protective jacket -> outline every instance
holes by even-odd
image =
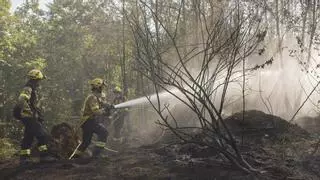
[[[89,119],[93,119],[98,117],[96,116],[101,116],[104,112],[104,108],[107,103],[106,100],[106,96],[104,93],[100,93],[92,92],[86,99],[84,105],[83,111],[83,115],[82,119],[85,121]]]
[[[23,118],[33,118],[37,120],[42,119],[42,114],[40,109],[38,106],[38,98],[39,96],[36,90],[32,90],[32,88],[28,86],[25,86],[20,93],[17,105],[21,111],[20,114],[22,119]]]

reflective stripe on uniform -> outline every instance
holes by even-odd
[[[97,141],[96,143],[95,141],[95,146],[100,147],[105,147],[106,143],[101,141]]]
[[[22,113],[21,111],[21,115],[25,117],[28,117],[33,115],[31,111],[26,111],[24,109]]]
[[[48,150],[47,145],[42,145],[38,147],[38,149],[40,152],[45,151],[47,151]]]
[[[96,111],[99,110],[99,106],[98,105],[93,107],[92,106],[92,111]]]
[[[21,149],[20,151],[20,155],[31,155],[31,150],[29,149]]]
[[[83,116],[81,120],[84,122],[90,118],[90,116]]]
[[[30,96],[24,93],[20,93],[20,97],[23,97],[28,100],[30,99]]]

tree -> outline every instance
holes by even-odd
[[[196,8],[200,15],[199,20],[199,27],[202,37],[197,44],[181,44],[179,39],[189,37],[181,37],[178,31],[181,22],[182,10],[185,1],[175,2],[169,11],[172,13],[169,22],[164,19],[164,15],[155,12],[149,1],[140,1],[139,5],[139,10],[142,15],[141,20],[130,17],[130,23],[134,32],[136,41],[141,42],[135,47],[141,56],[137,59],[143,68],[140,72],[152,82],[157,96],[157,102],[150,101],[161,118],[160,124],[167,128],[186,143],[190,142],[209,147],[217,151],[239,168],[247,172],[256,171],[243,158],[237,146],[236,140],[224,122],[222,115],[229,85],[239,81],[239,67],[246,57],[250,56],[256,49],[263,40],[266,34],[265,30],[260,28],[260,20],[257,15],[248,11],[245,4],[237,1],[223,2],[217,3],[213,10],[207,9],[207,2],[203,2]],[[196,127],[185,127],[177,122],[170,109],[168,104],[162,104],[160,92],[163,90],[172,95],[197,115],[200,126]],[[154,22],[149,20],[152,16],[160,25],[159,31],[153,31]],[[197,138],[194,134],[190,133],[190,129],[200,130],[201,138]],[[156,32],[160,32],[161,42],[157,38]],[[197,67],[193,66],[198,63]]]

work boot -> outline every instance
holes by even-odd
[[[109,156],[106,155],[106,152],[105,152],[103,147],[94,147],[92,154],[92,158],[97,159],[105,158]]]
[[[40,163],[43,163],[52,162],[56,160],[56,158],[55,158],[50,154],[49,154],[48,150],[47,145],[43,144],[45,145],[42,145],[38,146],[39,154],[40,152]]]
[[[20,152],[20,165],[28,165],[32,163],[31,156],[31,150],[29,149],[21,149]]]

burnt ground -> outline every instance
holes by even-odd
[[[183,144],[169,132],[165,133],[161,140],[155,144],[145,145],[138,147],[132,147],[129,143],[120,145],[116,143],[109,143],[112,148],[119,150],[119,153],[109,153],[107,158],[96,159],[85,163],[73,163],[66,161],[59,161],[51,164],[39,165],[22,169],[18,169],[18,159],[14,158],[0,161],[0,179],[19,179],[23,180],[34,179],[58,180],[77,179],[166,179],[205,179],[228,180],[280,179],[297,180],[320,179],[320,154],[317,149],[318,140],[305,130],[299,126],[290,124],[286,121],[280,118],[257,111],[247,111],[244,115],[246,120],[242,120],[242,113],[235,114],[225,120],[225,121],[235,135],[245,158],[251,165],[259,170],[260,174],[247,174],[239,170],[225,161],[213,151],[207,147],[202,147],[195,144]],[[69,151],[73,149],[76,144],[73,140],[69,143],[67,139],[78,139],[70,133],[62,136],[57,136],[69,131],[67,125],[61,125],[64,129],[62,132],[57,130],[56,139],[52,143],[52,147],[57,148],[52,152],[56,152],[60,158],[64,158],[68,156]],[[66,152],[59,154],[59,148],[63,149],[67,148]],[[63,136],[70,137],[64,140]]]

